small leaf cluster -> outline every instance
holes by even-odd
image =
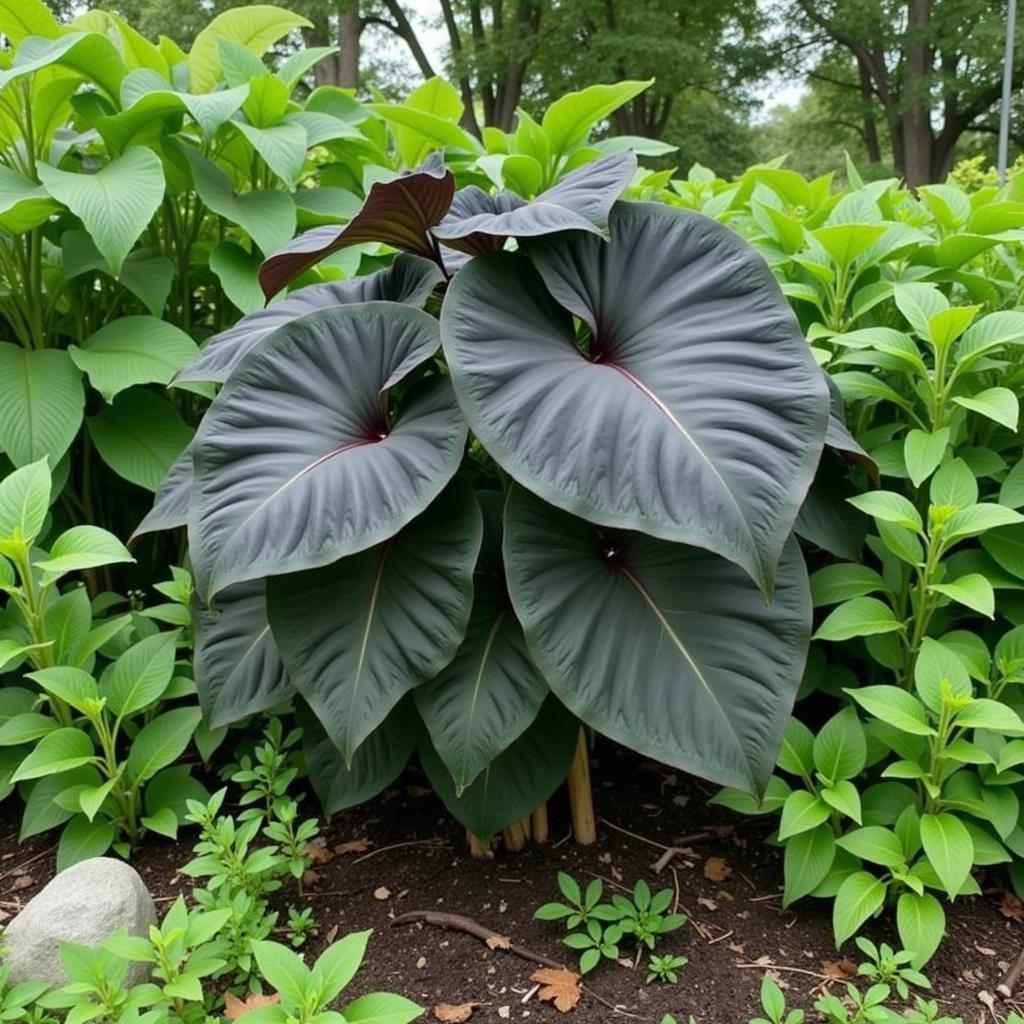
[[[178,657],[184,640],[181,627],[161,632],[157,620],[187,622],[187,586],[180,577],[165,589],[176,596],[169,605],[137,611],[113,593],[91,600],[85,586],[61,585],[71,573],[89,573],[132,558],[117,538],[95,526],[75,526],[57,536],[47,553],[35,545],[45,526],[53,481],[45,459],[17,469],[0,482],[0,590],[8,596],[0,645],[0,673],[17,673],[17,679],[0,689],[0,775],[5,796],[17,786],[26,802],[21,838],[64,824],[58,851],[58,869],[113,848],[125,857],[147,831],[175,837],[184,813],[185,797],[205,795],[205,789],[176,761],[202,730],[190,665]]]
[[[668,912],[676,895],[669,887],[654,894],[644,880],[637,881],[630,896],[613,893],[609,902],[603,902],[604,884],[601,879],[592,879],[584,892],[573,877],[563,871],[557,874],[557,883],[565,902],[545,903],[534,912],[535,920],[562,921],[570,934],[563,939],[564,944],[578,953],[581,973],[589,973],[604,959],[619,960],[620,944],[627,935],[635,945],[635,961],[638,965],[645,950],[653,953],[659,937],[680,928],[686,921],[685,915]],[[657,958],[660,965],[655,968],[653,955],[648,963],[654,977],[675,981],[670,975],[686,962],[685,958],[666,956]]]

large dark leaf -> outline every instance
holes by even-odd
[[[214,609],[205,608],[200,600],[194,599],[192,608],[195,633],[195,675],[201,705],[208,724],[214,728],[226,725],[273,707],[288,699],[292,690],[267,619],[265,580],[252,580],[233,586],[220,594]]]
[[[437,321],[421,311],[390,303],[367,303],[315,313],[288,324],[266,340],[232,374],[203,420],[193,445],[196,477],[190,516],[190,544],[197,589],[206,599],[235,582],[322,566],[386,540],[425,509],[455,473],[464,450],[466,428],[447,379],[437,378],[412,391],[395,417],[386,416],[384,392],[438,349]]]
[[[866,516],[849,504],[848,499],[859,493],[849,477],[848,468],[838,454],[829,447],[823,454],[815,477],[802,505],[794,526],[794,532],[800,537],[836,556],[851,560],[859,560],[862,556],[868,521]]]
[[[449,771],[459,795],[499,755],[531,725],[550,690],[530,658],[522,630],[508,597],[502,565],[494,566],[494,552],[500,559],[502,496],[492,491],[479,494],[485,523],[485,539],[474,576],[473,605],[465,637],[454,659],[434,679],[415,690],[416,705],[429,731],[433,746]]]
[[[234,326],[212,337],[203,348],[199,355],[178,372],[174,382],[207,381],[223,383],[246,354],[273,332],[291,321],[319,310],[361,302],[383,300],[422,307],[433,289],[444,277],[435,263],[401,253],[390,266],[370,275],[310,286],[295,291],[280,303],[245,316]]]
[[[190,442],[175,461],[157,489],[153,506],[140,523],[132,535],[132,540],[147,533],[158,532],[182,527],[188,523],[189,502],[194,478],[192,456],[192,446]]]
[[[459,797],[451,776],[427,737],[423,737],[419,747],[420,759],[432,785],[452,815],[483,841],[527,815],[551,797],[565,779],[577,746],[579,731],[578,721],[556,700],[550,697],[532,725],[510,746],[491,763]]]
[[[297,719],[303,730],[303,743],[310,780],[325,811],[331,814],[370,800],[395,781],[405,767],[417,741],[420,726],[410,702],[401,702],[377,730],[361,746],[348,767],[317,719],[302,700],[298,700],[296,705]]]
[[[292,680],[347,763],[398,702],[412,688],[433,678],[454,656],[465,633],[473,598],[473,570],[480,546],[482,528],[479,509],[467,484],[457,480],[422,514],[386,542],[317,570],[272,578],[267,589],[270,622]]]
[[[442,338],[456,390],[475,434],[509,474],[548,501],[594,522],[705,547],[742,566],[769,592],[775,567],[818,462],[828,418],[827,390],[790,309],[766,263],[744,240],[703,215],[644,204],[618,204],[611,213],[611,243],[579,231],[529,241],[528,251],[540,275],[522,254],[492,253],[473,260],[450,286],[442,314]],[[587,355],[576,344],[572,313],[591,331]]]
[[[751,791],[762,791],[770,775],[801,677],[810,635],[811,605],[806,571],[796,541],[788,542],[778,568],[776,592],[771,605],[738,567],[701,548],[665,542],[637,533],[604,529],[576,518],[517,488],[506,505],[504,552],[510,592],[533,658],[557,696],[588,725],[633,749],[712,781]]]
[[[535,237],[568,230],[586,231],[607,238],[609,216],[612,206],[632,179],[637,167],[636,156],[627,151],[601,157],[572,172],[554,186],[527,203],[514,194],[505,192],[492,196],[473,185],[457,193],[445,218],[432,232],[449,247],[474,254],[500,249],[507,237]]]
[[[438,262],[439,256],[436,244],[428,232],[440,222],[450,206],[455,190],[455,179],[439,157],[433,157],[417,169],[387,182],[374,183],[361,211],[343,228],[331,226],[317,228],[303,234],[270,256],[259,269],[259,282],[268,299],[328,255],[345,247],[366,242],[383,242],[404,251]]]

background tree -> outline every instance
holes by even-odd
[[[878,139],[869,145],[873,158],[881,155],[881,134],[886,134],[895,166],[912,186],[945,178],[955,161],[958,144],[966,132],[992,130],[992,115],[1000,95],[1006,15],[1004,0],[793,0],[782,12],[796,30],[791,45],[809,74],[848,90],[865,126],[874,124]],[[1017,39],[1014,87],[1024,84],[1024,29],[1021,25]]]

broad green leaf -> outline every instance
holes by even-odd
[[[177,816],[173,810],[167,807],[162,807],[154,814],[141,817],[140,822],[148,830],[173,839],[177,838],[179,821]]]
[[[930,433],[917,429],[912,429],[907,433],[904,443],[904,459],[908,474],[915,487],[919,487],[938,467],[945,453],[949,441],[950,431],[948,427]]]
[[[285,245],[294,234],[296,223],[295,203],[289,194],[278,190],[253,191],[237,194],[231,181],[224,171],[191,146],[181,143],[178,148],[186,157],[191,168],[195,188],[203,202],[212,212],[239,226],[249,235],[264,254],[272,253]]]
[[[351,766],[347,766],[336,746],[332,743],[316,717],[299,697],[297,713],[303,732],[303,744],[311,782],[323,807],[331,813],[355,806],[375,797],[393,783],[405,768],[422,728],[410,702],[405,700],[394,709],[381,726],[364,741],[355,754]]]
[[[883,225],[846,223],[826,226],[812,231],[813,236],[839,268],[847,270],[855,259],[868,250],[886,231]]]
[[[409,524],[383,543],[313,571],[270,577],[267,588],[267,614],[289,679],[305,699],[348,764],[360,746],[408,691],[434,678],[451,661],[465,635],[472,602],[472,577],[481,539],[480,512],[467,485],[455,483]]]
[[[240,121],[230,122],[245,138],[273,172],[289,189],[293,189],[305,161],[307,145],[306,130],[298,123],[284,123],[265,128],[258,128]]]
[[[49,196],[44,188],[10,168],[0,166],[0,226],[12,235],[20,235],[44,223],[59,210],[58,204]]]
[[[973,845],[970,835],[964,825],[955,815],[948,813],[933,814],[927,813],[921,816],[921,838],[924,851],[951,900],[957,895],[969,875],[973,862]]]
[[[116,716],[126,718],[155,705],[170,683],[175,667],[177,631],[158,633],[137,642],[106,668],[100,680],[100,692],[106,697],[108,706]]]
[[[261,259],[257,251],[249,252],[234,242],[222,241],[212,250],[209,260],[209,267],[217,277],[227,298],[244,314],[256,313],[264,309],[265,299],[258,278]]]
[[[888,590],[886,583],[875,570],[867,566],[851,563],[846,563],[828,566],[813,573],[810,578],[812,598],[816,607],[834,604],[882,590]]]
[[[243,105],[243,110],[251,125],[259,129],[269,128],[281,121],[288,107],[289,99],[289,91],[286,85],[279,79],[266,74],[261,62],[261,76],[253,79],[249,84],[248,96]],[[301,147],[304,156],[306,141],[303,134]]]
[[[195,676],[200,700],[207,722],[217,728],[269,709],[287,700],[293,691],[289,683],[267,619],[265,580],[257,580],[234,586],[221,593],[213,609],[206,607],[197,596],[193,596],[192,611],[195,634]]]
[[[965,508],[977,503],[978,497],[978,485],[974,474],[962,459],[954,458],[943,464],[933,476],[930,485],[930,500],[932,505]],[[1015,507],[1001,498],[1001,503]]]
[[[147,383],[168,384],[179,369],[198,354],[198,348],[188,335],[176,327],[155,317],[127,316],[109,322],[85,340],[82,347],[70,345],[69,353],[76,366],[88,375],[90,382],[103,396],[110,404],[119,393],[135,385]]]
[[[1024,459],[1020,459],[1011,469],[1003,481],[999,494],[999,504],[1014,509],[1024,508]]]
[[[871,491],[849,499],[849,503],[864,513],[882,521],[889,522],[909,530],[920,531],[922,524],[921,516],[911,502],[901,495],[890,491]]]
[[[814,770],[814,735],[808,727],[795,718],[791,718],[787,724],[777,762],[781,769],[795,775],[812,778]]]
[[[988,730],[1001,733],[1007,736],[1024,736],[1024,723],[1017,712],[1007,705],[999,701],[986,698],[976,698],[958,712],[954,721],[958,727]]]
[[[79,804],[83,813],[88,821],[93,821],[116,783],[117,779],[111,779],[99,786],[83,788],[78,795]]]
[[[939,593],[989,618],[993,618],[995,610],[995,594],[991,583],[981,573],[968,574],[948,583],[940,584],[931,584],[928,589],[933,592]]]
[[[30,36],[23,40],[18,49],[17,60],[0,73],[0,90],[6,89],[12,82],[55,65],[61,65],[73,70],[100,87],[115,102],[117,98],[120,82],[128,71],[113,41],[100,33],[71,31],[57,37]]]
[[[903,948],[914,953],[911,965],[919,971],[931,958],[945,935],[945,916],[942,906],[933,895],[904,892],[899,897],[896,910],[897,928]]]
[[[311,971],[311,979],[324,1002],[335,999],[354,977],[362,962],[371,933],[369,930],[349,934],[331,944],[317,959]]]
[[[815,738],[813,751],[815,767],[831,783],[853,778],[864,769],[867,753],[866,738],[855,709],[848,707],[836,714],[823,725]]]
[[[860,796],[855,784],[847,780],[836,782],[832,787],[823,787],[821,791],[821,797],[829,806],[860,824],[862,820],[862,814]]]
[[[402,105],[369,103],[366,108],[398,128],[405,138],[419,136],[425,141],[419,152],[448,147],[473,153],[479,152],[479,145],[474,138],[454,122],[431,113],[410,108]]]
[[[824,823],[817,827],[794,836],[786,842],[784,860],[784,872],[785,886],[782,905],[787,906],[810,893],[825,879],[833,863],[835,855],[835,840],[831,825]]]
[[[708,219],[653,205],[621,203],[612,208],[609,242],[580,231],[532,239],[529,262],[519,253],[495,252],[471,261],[451,282],[442,311],[442,339],[455,390],[475,434],[503,469],[542,499],[603,526],[644,531],[667,540],[701,545],[740,565],[768,592],[772,573],[818,463],[817,439],[823,440],[828,413],[827,390],[766,264],[730,231]],[[761,400],[768,359],[773,379],[792,396],[783,409],[769,409]],[[590,359],[576,347],[572,313],[579,317],[592,333]],[[743,442],[727,424],[771,421],[774,428],[748,431]],[[724,302],[732,312],[728,318],[713,314]],[[737,334],[730,317],[741,317],[745,327]],[[784,444],[784,436],[804,437],[800,445]],[[558,430],[529,427],[536,423],[561,424]]]
[[[127,549],[114,535],[98,527],[86,525],[79,525],[71,528],[59,536],[51,548],[48,557],[33,563],[53,579],[69,572],[111,564],[134,561]]]
[[[135,147],[91,174],[64,171],[41,163],[38,168],[40,179],[50,194],[77,215],[104,257],[113,275],[118,277],[126,256],[151,219],[163,200],[165,184],[161,161],[153,151],[143,147]]]
[[[307,19],[281,8],[269,5],[256,4],[228,10],[214,17],[196,37],[192,45],[188,59],[191,90],[200,93],[211,92],[221,75],[216,42],[222,39],[240,44],[257,56],[261,56],[270,46],[295,29],[313,27]]]
[[[982,318],[968,328],[956,349],[957,369],[961,371],[972,366],[983,356],[994,353],[1006,345],[1024,343],[1024,312],[1013,310],[1005,310],[992,313]]]
[[[595,126],[613,112],[649,87],[654,80],[642,81],[623,81],[609,85],[594,85],[577,92],[567,93],[551,104],[544,113],[541,125],[556,161],[584,141]]]
[[[846,877],[838,889],[833,907],[833,928],[836,945],[840,945],[856,933],[867,920],[881,908],[886,894],[886,886],[872,874],[862,871],[856,871]]]
[[[879,826],[866,826],[846,833],[837,839],[837,845],[862,860],[890,868],[894,868],[906,863],[908,858],[899,839],[890,829]]]
[[[496,535],[485,543],[473,584],[473,601],[465,637],[453,660],[433,679],[415,689],[415,701],[430,735],[432,744],[450,772],[459,795],[505,749],[530,726],[549,692],[547,683],[530,658],[523,633],[503,584],[500,551],[502,496],[492,491],[477,494],[484,511],[486,532]],[[488,549],[493,550],[493,558],[487,559]]]
[[[131,780],[145,780],[151,778],[161,769],[173,763],[184,752],[201,717],[200,709],[191,707],[181,707],[162,713],[145,725],[133,741],[124,769]]]
[[[931,318],[949,307],[948,301],[936,287],[930,285],[915,283],[894,285],[893,294],[897,307],[917,334],[926,340],[930,340],[930,322]]]
[[[637,533],[600,531],[596,526],[545,504],[521,487],[513,489],[506,507],[504,558],[511,600],[525,633],[530,654],[557,696],[591,727],[653,757],[712,780],[752,792],[761,791],[770,776],[802,666],[793,659],[805,647],[809,622],[809,595],[804,566],[795,543],[788,544],[779,566],[776,594],[769,606],[743,571],[703,549],[665,542]],[[756,716],[751,705],[751,686],[774,697],[758,702]],[[753,663],[744,654],[755,648],[767,655]]]
[[[50,502],[51,490],[51,478],[47,460],[45,458],[23,466],[0,479],[0,552],[11,555],[11,546],[16,547],[18,553],[30,547],[39,535],[45,522]]]
[[[968,329],[981,307],[976,306],[955,307],[938,311],[929,316],[929,333],[924,336],[929,338],[937,350],[947,349]]]
[[[921,643],[914,669],[915,686],[926,706],[936,715],[940,714],[947,692],[951,697],[962,698],[970,697],[972,690],[970,678],[964,663],[957,653],[935,639],[927,637]]]
[[[834,609],[821,624],[812,639],[838,641],[860,636],[868,636],[899,631],[904,626],[896,617],[890,606],[875,598],[869,597],[859,597],[845,602]]]
[[[385,541],[419,514],[443,490],[462,458],[466,430],[447,379],[434,378],[401,407],[390,426],[379,421],[380,393],[432,356],[439,344],[437,321],[417,310],[388,303],[369,303],[323,310],[292,322],[271,336],[232,374],[202,422],[192,449],[196,474],[191,552],[197,588],[204,597],[244,580],[324,566]],[[288,396],[269,410],[257,397],[269,389]],[[272,435],[278,440],[268,449],[265,439]],[[367,351],[378,353],[372,361],[364,358]],[[376,424],[368,437],[368,417]]]
[[[1006,427],[1012,431],[1016,431],[1019,419],[1019,405],[1017,397],[1010,389],[1003,387],[993,387],[971,396],[954,396],[953,401],[962,407],[978,413]]]
[[[150,491],[155,491],[190,441],[191,431],[168,401],[141,386],[122,393],[97,415],[86,419],[89,433],[101,458],[121,477]]]
[[[784,840],[815,828],[827,821],[831,812],[829,807],[824,801],[805,790],[795,790],[787,799],[783,806],[779,829],[779,839]]]
[[[454,784],[447,770],[425,735],[420,744],[420,758],[431,784],[451,814],[485,843],[495,833],[517,821],[550,798],[564,781],[579,741],[579,723],[557,700],[548,699],[532,725],[482,772],[460,797],[456,797]]]
[[[13,782],[52,775],[86,765],[94,761],[95,757],[92,741],[86,733],[76,728],[60,728],[43,736],[35,747],[22,762],[12,777]]]
[[[935,735],[935,730],[928,724],[926,710],[919,700],[906,691],[898,687],[882,685],[872,685],[846,691],[859,705],[876,718],[912,735],[927,736]]]
[[[76,807],[63,808],[54,799],[64,793],[100,785],[102,781],[98,771],[89,764],[66,772],[45,776],[32,783],[27,797],[19,835],[19,842],[63,824],[76,813]]]
[[[408,1024],[422,1016],[424,1009],[405,997],[390,993],[369,993],[358,998],[345,1006],[344,1016],[347,1024]]]
[[[61,28],[43,0],[0,0],[0,30],[7,39],[11,47],[16,48],[27,36],[39,36],[47,38],[57,38],[61,33]]]
[[[73,818],[63,831],[58,847],[56,867],[58,872],[62,871],[83,860],[103,856],[114,842],[117,835],[114,825],[106,820],[91,822],[82,814]]]
[[[47,457],[54,467],[70,446],[81,426],[85,397],[80,374],[66,352],[56,349],[26,349],[0,341],[0,448],[17,467]]]
[[[1012,509],[993,503],[979,503],[958,511],[945,525],[945,540],[949,543],[980,534],[996,535],[988,533],[1001,527],[1024,523],[1024,516]],[[988,536],[982,538],[982,544],[992,554],[986,542]],[[998,536],[1009,536],[1008,532]]]

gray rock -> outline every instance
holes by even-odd
[[[60,873],[46,885],[4,929],[2,943],[8,950],[6,960],[11,966],[10,983],[28,980],[44,980],[57,987],[68,983],[60,957],[60,941],[68,941],[96,948],[122,926],[133,936],[146,937],[150,926],[157,921],[153,899],[137,871],[123,861],[102,857],[82,861]],[[125,985],[139,984],[148,980],[150,969],[148,964],[131,963]]]

